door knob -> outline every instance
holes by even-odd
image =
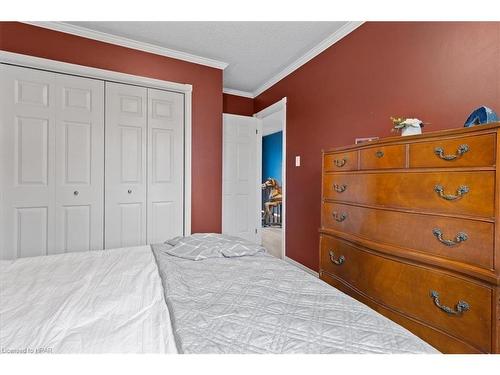
[[[127,192],[129,193],[127,194],[131,194],[132,192],[132,190],[130,188]]]
[[[74,193],[74,196],[78,196],[79,195],[79,191],[74,191],[73,195]]]

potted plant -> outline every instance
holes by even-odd
[[[414,118],[391,117],[390,119],[393,123],[393,127],[392,131],[396,131],[401,132],[401,136],[417,135],[422,133],[422,129],[421,129],[424,125],[422,121],[418,119]]]

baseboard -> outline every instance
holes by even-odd
[[[284,256],[284,260],[293,265],[314,276],[319,278],[319,273],[315,271],[292,259],[286,256]]]

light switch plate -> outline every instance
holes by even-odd
[[[296,156],[295,159],[295,166],[298,167],[301,165],[301,158],[300,156]]]

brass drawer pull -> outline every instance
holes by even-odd
[[[456,192],[456,195],[449,194],[445,194],[444,192],[444,188],[443,186],[439,184],[435,186],[434,191],[442,198],[449,201],[456,200],[460,198],[464,195],[469,192],[469,188],[467,186],[463,185],[458,188]]]
[[[468,239],[468,235],[467,234],[463,232],[459,232],[456,236],[454,240],[451,240],[445,239],[444,240],[442,231],[438,228],[434,228],[432,232],[433,234],[440,242],[449,247],[457,245],[462,242],[466,241]]]
[[[345,191],[347,187],[347,185],[343,184],[342,185],[336,184],[335,185],[334,183],[333,188],[336,192],[341,193]]]
[[[345,262],[345,258],[342,254],[338,259],[335,259],[335,256],[333,251],[329,251],[329,254],[331,262],[336,265],[341,265]]]
[[[333,218],[338,222],[342,222],[347,218],[347,214],[345,213],[341,213],[340,216],[337,212],[333,212]]]
[[[335,166],[339,167],[343,167],[346,164],[347,160],[346,158],[341,158],[343,159],[335,159],[334,162]]]
[[[384,152],[380,150],[375,153],[375,154],[377,158],[382,158],[384,156]]]
[[[437,291],[431,290],[430,295],[433,300],[434,304],[443,311],[451,315],[460,315],[464,312],[469,310],[470,309],[470,305],[466,302],[462,300],[459,301],[454,309],[451,308],[443,305],[441,305],[439,298],[439,294]]]
[[[452,161],[457,159],[470,150],[470,147],[466,144],[461,144],[457,149],[456,153],[453,155],[445,155],[444,152],[443,148],[439,147],[434,148],[434,153],[440,158],[447,161]]]

